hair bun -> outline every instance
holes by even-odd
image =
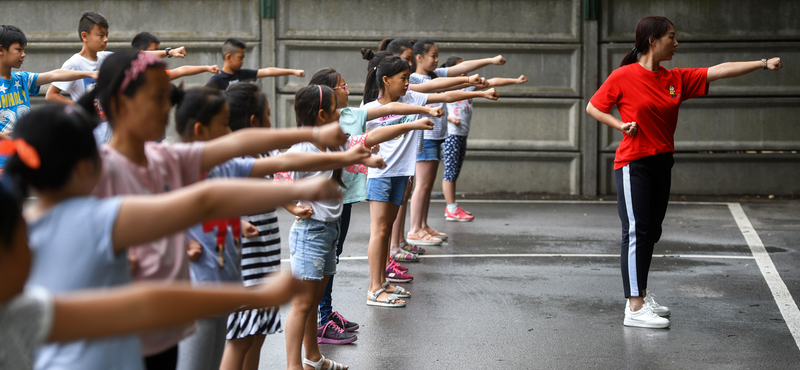
[[[375,54],[372,49],[362,48],[361,50],[362,58],[369,61],[370,60],[374,57]]]
[[[173,84],[170,84],[170,100],[172,105],[176,105],[180,104],[183,100],[185,96],[185,91],[183,87],[183,81],[177,86]]]

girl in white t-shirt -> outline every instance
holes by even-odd
[[[248,181],[199,184],[165,194],[157,195],[114,197],[99,199],[89,195],[102,176],[102,163],[92,134],[93,122],[79,105],[42,107],[31,112],[14,133],[12,141],[3,141],[0,146],[6,154],[12,154],[5,176],[7,181],[13,184],[23,200],[28,190],[36,190],[37,196],[26,209],[30,245],[37,257],[30,268],[27,284],[28,288],[42,288],[59,293],[91,288],[106,288],[127,285],[132,281],[125,252],[129,247],[174,233],[206,218],[228,217],[251,212],[300,196],[337,196],[338,188],[320,183],[301,184],[294,188],[263,181]],[[140,341],[135,334],[103,340],[53,344],[42,348],[37,354],[36,368],[83,369],[92,368],[143,369]],[[99,323],[91,322],[81,326],[92,326]]]
[[[310,140],[324,144],[339,145],[345,141],[344,133],[337,127],[314,130],[285,130],[247,129],[209,142],[178,144],[148,142],[163,138],[173,97],[164,64],[157,56],[132,49],[119,51],[108,57],[101,67],[96,88],[84,95],[79,102],[85,109],[94,111],[94,99],[99,101],[115,133],[109,143],[99,150],[104,166],[99,182],[93,194],[100,197],[129,194],[153,194],[169,192],[200,180],[204,172],[232,158],[289,146],[297,142]],[[131,248],[128,252],[136,267],[133,272],[135,280],[155,280],[166,281],[189,280],[189,272],[183,232]],[[143,352],[155,366],[167,364],[171,368],[177,360],[177,343],[190,332],[191,327],[142,334]]]
[[[389,285],[386,280],[385,271],[388,260],[389,240],[392,224],[397,216],[409,178],[414,175],[419,132],[414,131],[381,144],[379,153],[387,163],[387,168],[369,171],[367,183],[367,196],[370,203],[371,230],[368,251],[370,275],[370,284],[368,292],[368,305],[391,307],[404,307],[406,302],[399,298],[409,298],[411,294],[400,287]],[[421,94],[408,90],[409,84],[410,66],[399,57],[379,53],[370,61],[364,94],[365,103],[364,108],[372,108],[395,102],[421,106],[430,103],[440,103],[480,97],[495,100],[499,97],[494,89],[474,92],[453,91],[440,94]],[[405,116],[384,116],[368,122],[366,127],[371,130],[414,120],[417,117]]]
[[[436,239],[447,240],[447,235],[430,227],[427,222],[431,193],[440,161],[442,159],[441,146],[447,135],[447,113],[445,116],[438,119],[433,119],[435,126],[434,130],[425,134],[423,139],[422,152],[417,155],[416,179],[414,191],[411,200],[410,225],[407,240],[411,243],[428,243]],[[415,42],[413,46],[414,62],[412,73],[409,78],[411,84],[419,84],[440,77],[457,76],[491,64],[498,65],[504,65],[506,61],[500,54],[494,57],[467,61],[455,66],[447,68],[437,68],[438,62],[438,49],[432,41],[426,39],[422,39]]]
[[[347,368],[321,356],[317,342],[317,309],[330,276],[336,273],[336,247],[340,230],[340,222],[343,209],[343,200],[312,201],[300,199],[298,205],[312,207],[312,213],[308,219],[297,217],[290,233],[290,258],[293,275],[302,281],[287,318],[286,327],[287,368],[300,369],[305,364],[315,368],[342,369]],[[340,116],[336,94],[332,88],[320,85],[309,85],[300,89],[295,96],[295,113],[298,127],[312,127],[316,128],[335,125]],[[347,147],[362,146],[370,147],[412,131],[431,128],[430,120],[424,119],[397,126],[374,130],[368,134],[348,137],[345,147],[329,146],[306,142],[293,145],[286,153],[322,153],[343,150]],[[343,187],[342,168],[332,171],[302,171],[289,172],[288,178],[292,181],[305,178],[320,176],[333,179]],[[387,165],[380,157],[373,157],[376,161],[366,164],[377,171]],[[305,345],[305,359],[301,354],[301,344]]]

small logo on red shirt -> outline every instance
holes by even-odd
[[[670,86],[669,89],[669,93],[671,98],[677,98],[678,95],[676,94],[674,86]]]

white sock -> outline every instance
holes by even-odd
[[[447,204],[447,208],[448,212],[455,212],[458,206],[457,203],[452,203],[454,204]]]

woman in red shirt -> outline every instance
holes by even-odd
[[[671,60],[678,46],[673,25],[667,18],[650,16],[641,19],[637,25],[635,47],[624,58],[619,68],[613,71],[591,99],[586,112],[604,124],[623,132],[623,138],[616,152],[614,169],[617,188],[618,210],[622,225],[621,266],[625,296],[629,299],[625,309],[624,326],[663,328],[669,327],[669,309],[656,303],[646,290],[648,273],[655,243],[660,239],[663,221],[668,204],[674,148],[674,136],[680,104],[687,99],[707,95],[709,83],[718,79],[736,77],[761,69],[779,70],[782,66],[779,58],[768,58],[757,61],[724,63],[708,68],[685,69],[677,68],[668,71],[659,63]],[[614,104],[619,109],[621,120],[609,114]]]

